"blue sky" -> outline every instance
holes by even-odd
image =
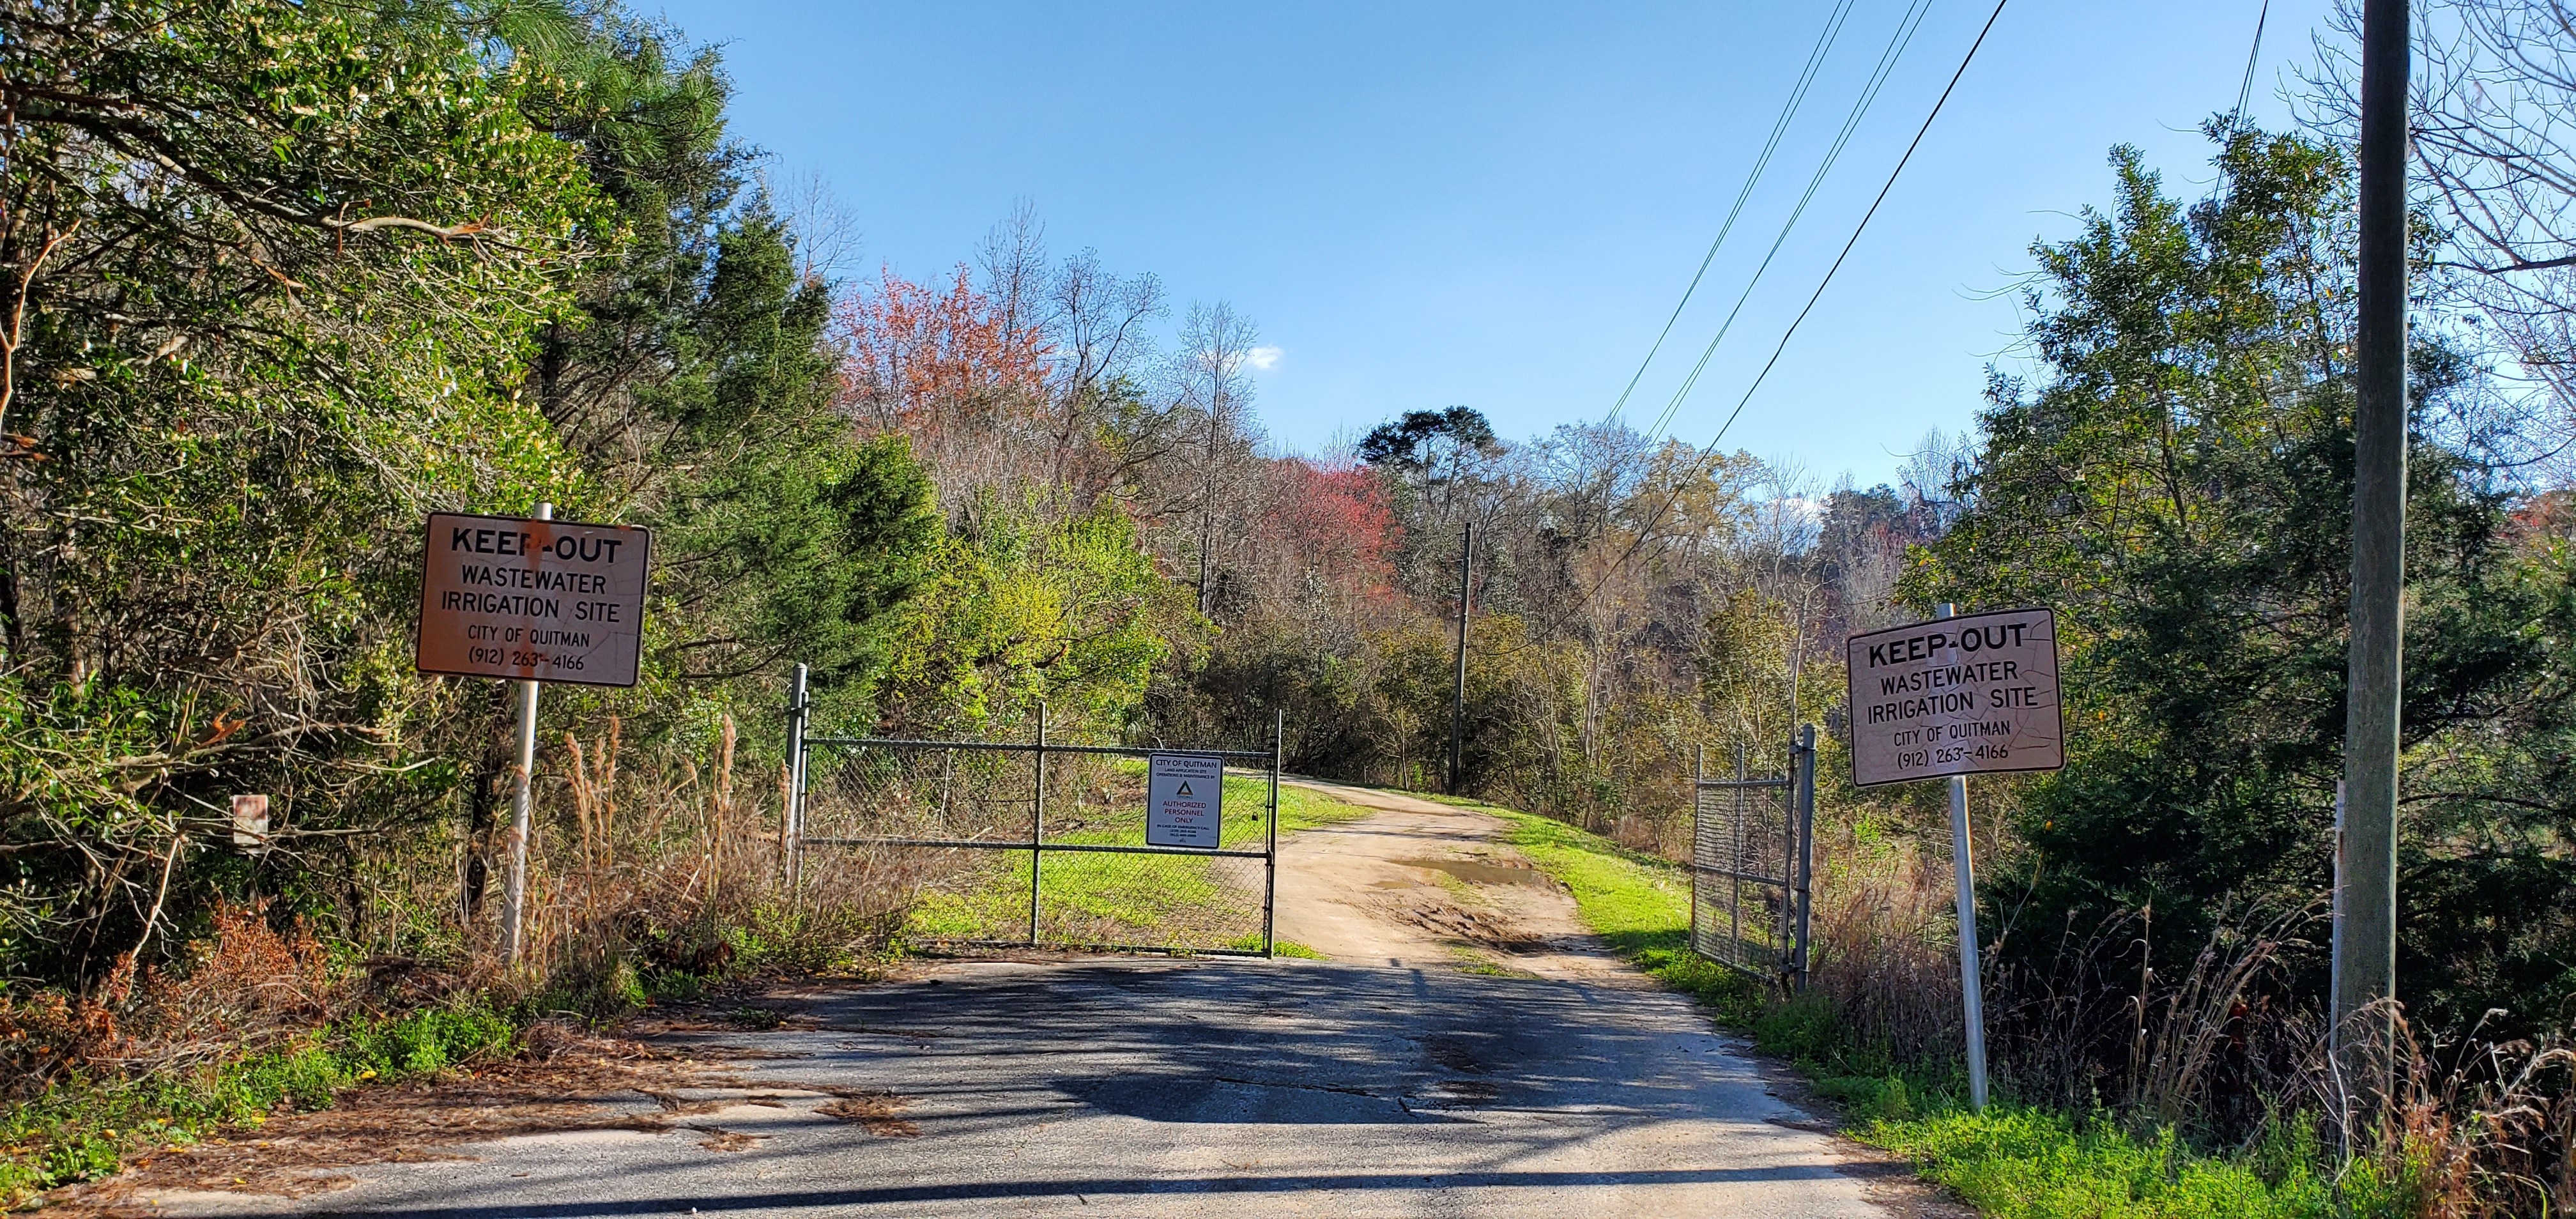
[[[1093,246],[1111,270],[1160,274],[1177,307],[1224,299],[1256,320],[1278,358],[1259,375],[1261,416],[1282,446],[1312,452],[1406,409],[1470,404],[1514,437],[1603,416],[1629,381],[1725,216],[1826,19],[1828,4],[901,4],[676,1],[661,11],[693,40],[721,44],[737,86],[736,131],[776,153],[779,168],[825,180],[862,233],[861,262],[923,278],[964,259],[1016,199],[1034,203],[1055,252]],[[2011,363],[2029,242],[2070,234],[2077,209],[2109,198],[2108,147],[2133,142],[2184,192],[2210,178],[2198,121],[2233,106],[2262,0],[2014,0],[1850,259],[1724,442],[1863,484],[1887,478],[1928,429],[1968,424],[1991,360]],[[1991,9],[1985,0],[1931,0],[1927,17],[1669,429],[1705,442],[1734,407],[1876,192]],[[1626,412],[1641,427],[1660,415],[1780,230],[1904,12],[1907,0],[1858,0],[1752,201]],[[2274,0],[2255,78],[2253,115],[2275,125],[2331,0]]]

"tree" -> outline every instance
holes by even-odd
[[[1256,439],[1251,431],[1252,357],[1258,342],[1258,328],[1222,300],[1212,306],[1194,305],[1184,323],[1178,377],[1182,404],[1199,416],[1200,441],[1196,446],[1193,515],[1197,517],[1196,557],[1198,614],[1211,618],[1218,612],[1211,580],[1219,534],[1220,494],[1243,461],[1251,457]]]
[[[1433,490],[1457,483],[1475,461],[1500,455],[1501,446],[1487,419],[1479,412],[1467,406],[1452,406],[1440,411],[1412,410],[1367,432],[1357,447],[1357,456],[1368,464],[1396,471],[1413,479],[1416,493],[1428,497]]]
[[[2419,9],[2412,129],[2414,206],[2421,217],[2415,291],[2449,305],[2453,343],[2509,375],[2490,376],[2482,394],[2462,397],[2438,422],[2460,445],[2531,486],[2576,474],[2576,300],[2576,7],[2563,0],[2434,0]],[[2307,99],[2323,129],[2339,140],[2358,136],[2359,6],[2339,4],[2332,22],[2347,40],[2323,42]]]
[[[0,470],[0,719],[0,811],[12,884],[0,901],[0,960],[13,975],[89,978],[200,909],[206,886],[248,865],[191,853],[229,792],[272,791],[280,827],[299,832],[422,817],[455,774],[435,746],[447,691],[407,671],[422,509],[586,498],[589,490],[541,415],[516,395],[533,331],[570,314],[567,273],[604,211],[573,150],[524,118],[532,74],[481,52],[488,34],[437,10],[352,5],[98,4],[72,0],[0,8],[0,317],[0,410],[14,439]],[[295,884],[290,854],[274,868],[301,902],[335,898]]]
[[[2322,891],[2342,724],[2351,436],[2343,257],[2335,224],[2350,178],[2335,152],[2300,138],[2215,126],[2223,189],[2197,206],[2168,199],[2133,150],[2117,150],[2118,205],[2088,213],[2076,239],[2037,246],[2043,288],[2033,290],[2031,339],[2046,371],[2034,384],[1996,377],[1959,516],[1903,583],[1908,602],[2055,606],[2064,650],[2069,766],[2022,795],[2015,828],[2031,855],[2012,899],[2020,923],[2083,929],[2124,910],[2155,909],[2156,960],[2179,971],[2214,923],[2251,903],[2298,909]],[[2565,795],[2568,653],[2566,568],[2518,563],[2500,538],[2505,501],[2464,454],[2420,428],[2411,460],[2401,994],[2437,1027],[2462,1026],[2490,1004],[2523,1011],[2570,988],[2554,959],[2576,943],[2576,918],[2536,913],[2570,880],[2571,807]],[[2419,419],[2478,389],[2476,371],[2427,328],[2412,359]],[[2013,953],[2054,951],[2045,935],[2009,940]]]

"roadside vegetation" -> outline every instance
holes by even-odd
[[[1988,1213],[2018,1219],[2261,1219],[2412,1214],[2407,1209],[2365,1204],[2336,1209],[2318,1167],[2324,1160],[2312,1128],[2280,1128],[2250,1152],[2230,1153],[2192,1147],[2169,1128],[2142,1138],[2105,1113],[2073,1119],[2049,1107],[2006,1102],[1976,1114],[1965,1105],[1963,1076],[1896,1062],[1884,1049],[1855,1041],[1836,1025],[1832,1007],[1809,996],[1780,996],[1771,985],[1688,952],[1689,885],[1683,868],[1557,821],[1478,802],[1460,802],[1507,820],[1510,843],[1566,887],[1587,926],[1640,968],[1703,1003],[1720,1025],[1750,1036],[1759,1050],[1792,1063],[1844,1115],[1851,1135],[1914,1162],[1920,1172]]]
[[[856,266],[859,216],[730,130],[722,55],[617,5],[34,1],[0,8],[0,1053],[16,1133],[1,1155],[22,1187],[98,1173],[117,1155],[316,1088],[495,1044],[475,1022],[543,1009],[601,1018],[763,977],[863,974],[916,936],[971,937],[1023,908],[1026,875],[843,851],[784,878],[782,705],[792,665],[810,666],[818,732],[914,737],[1268,749],[1277,723],[1291,771],[1421,790],[1445,777],[1461,538],[1474,525],[1461,790],[1529,813],[1514,831],[1624,951],[1755,1031],[1968,1195],[2050,1181],[2063,1214],[2114,1180],[2172,1213],[2232,1194],[2300,1206],[2309,1172],[2344,1206],[2440,1216],[2576,1212],[2576,902],[2576,390],[2565,380],[2576,167],[2528,118],[2576,114],[2564,4],[2429,3],[2420,181],[2398,989],[2411,1035],[2400,1095],[2339,1131],[2315,1068],[2343,681],[2350,448],[2349,30],[2321,41],[2298,130],[2209,122],[2211,183],[2180,191],[2132,149],[2112,150],[2100,196],[2032,250],[2021,361],[1996,371],[1970,432],[1929,435],[1883,485],[1841,483],[1606,420],[1506,438],[1469,405],[1397,402],[1344,452],[1286,453],[1261,428],[1257,373],[1279,355],[1231,304],[1103,259],[1021,208],[948,267]],[[2068,767],[1973,787],[1998,1112],[1957,1114],[1958,988],[1940,794],[1846,783],[1841,642],[1939,604],[2055,607],[2064,649]],[[514,760],[507,691],[411,668],[423,513],[529,511],[655,530],[642,674],[633,689],[551,688],[540,724],[526,960],[495,959]],[[1775,771],[1798,724],[1823,726],[1816,976],[1804,1000],[1770,1007],[1686,953],[1671,924],[1697,769]],[[1242,887],[1215,868],[1078,860],[1040,886],[1042,919],[1150,936],[1181,917],[1239,947]],[[1068,832],[1124,841],[1116,802],[1082,796]],[[231,797],[268,795],[270,829],[236,835]],[[1288,794],[1283,830],[1331,815]]]

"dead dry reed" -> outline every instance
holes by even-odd
[[[1813,926],[1814,949],[1808,986],[1831,1007],[1845,1043],[1861,1055],[1890,1064],[1946,1064],[1958,1058],[1962,1024],[1954,919],[1950,915],[1946,869],[1936,876],[1932,865],[1911,844],[1883,844],[1840,852],[1820,862]]]
[[[588,742],[567,733],[555,834],[532,843],[532,956],[536,975],[573,991],[634,997],[654,977],[685,975],[691,978],[846,970],[883,949],[901,924],[913,886],[863,855],[811,851],[793,878],[785,864],[784,780],[775,800],[745,801],[737,773],[738,729],[726,716],[705,764],[683,753],[631,763],[616,719]]]
[[[2322,1022],[2302,999],[2291,962],[2318,960],[2318,909],[2249,906],[2217,919],[2188,968],[2169,978],[2149,964],[2155,921],[2152,909],[2119,912],[2091,927],[2058,927],[2045,952],[2002,952],[2004,942],[1990,943],[1985,983],[1989,1066],[1999,1096],[2083,1116],[2108,1117],[2141,1134],[2170,1128],[2202,1147],[2246,1153],[2284,1129],[2318,1131],[2322,1171],[2334,1175],[2348,1213],[2409,1219],[2500,1219],[2505,1216],[2576,1215],[2576,1046],[2564,1032],[2519,1040],[2424,1036],[2395,1011],[2380,1014],[2396,1031],[2383,1074],[2393,1085],[2367,1104],[2333,1072]],[[1947,863],[1898,839],[1865,846],[1847,841],[1819,876],[1812,993],[1830,1008],[1846,1068],[1942,1074],[1957,1070],[1963,1036]],[[2339,1138],[2336,1114],[2368,1113]]]

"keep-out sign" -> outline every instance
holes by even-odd
[[[1217,756],[1186,754],[1153,754],[1149,761],[1146,844],[1156,846],[1214,849],[1221,845],[1223,760]]]
[[[424,672],[613,686],[635,685],[650,551],[650,531],[636,527],[442,513],[429,516],[416,665]]]
[[[1954,775],[2058,769],[2065,764],[2054,616],[2048,609],[2029,609],[1940,619],[1849,638],[1847,666],[1854,782],[1863,786]]]

